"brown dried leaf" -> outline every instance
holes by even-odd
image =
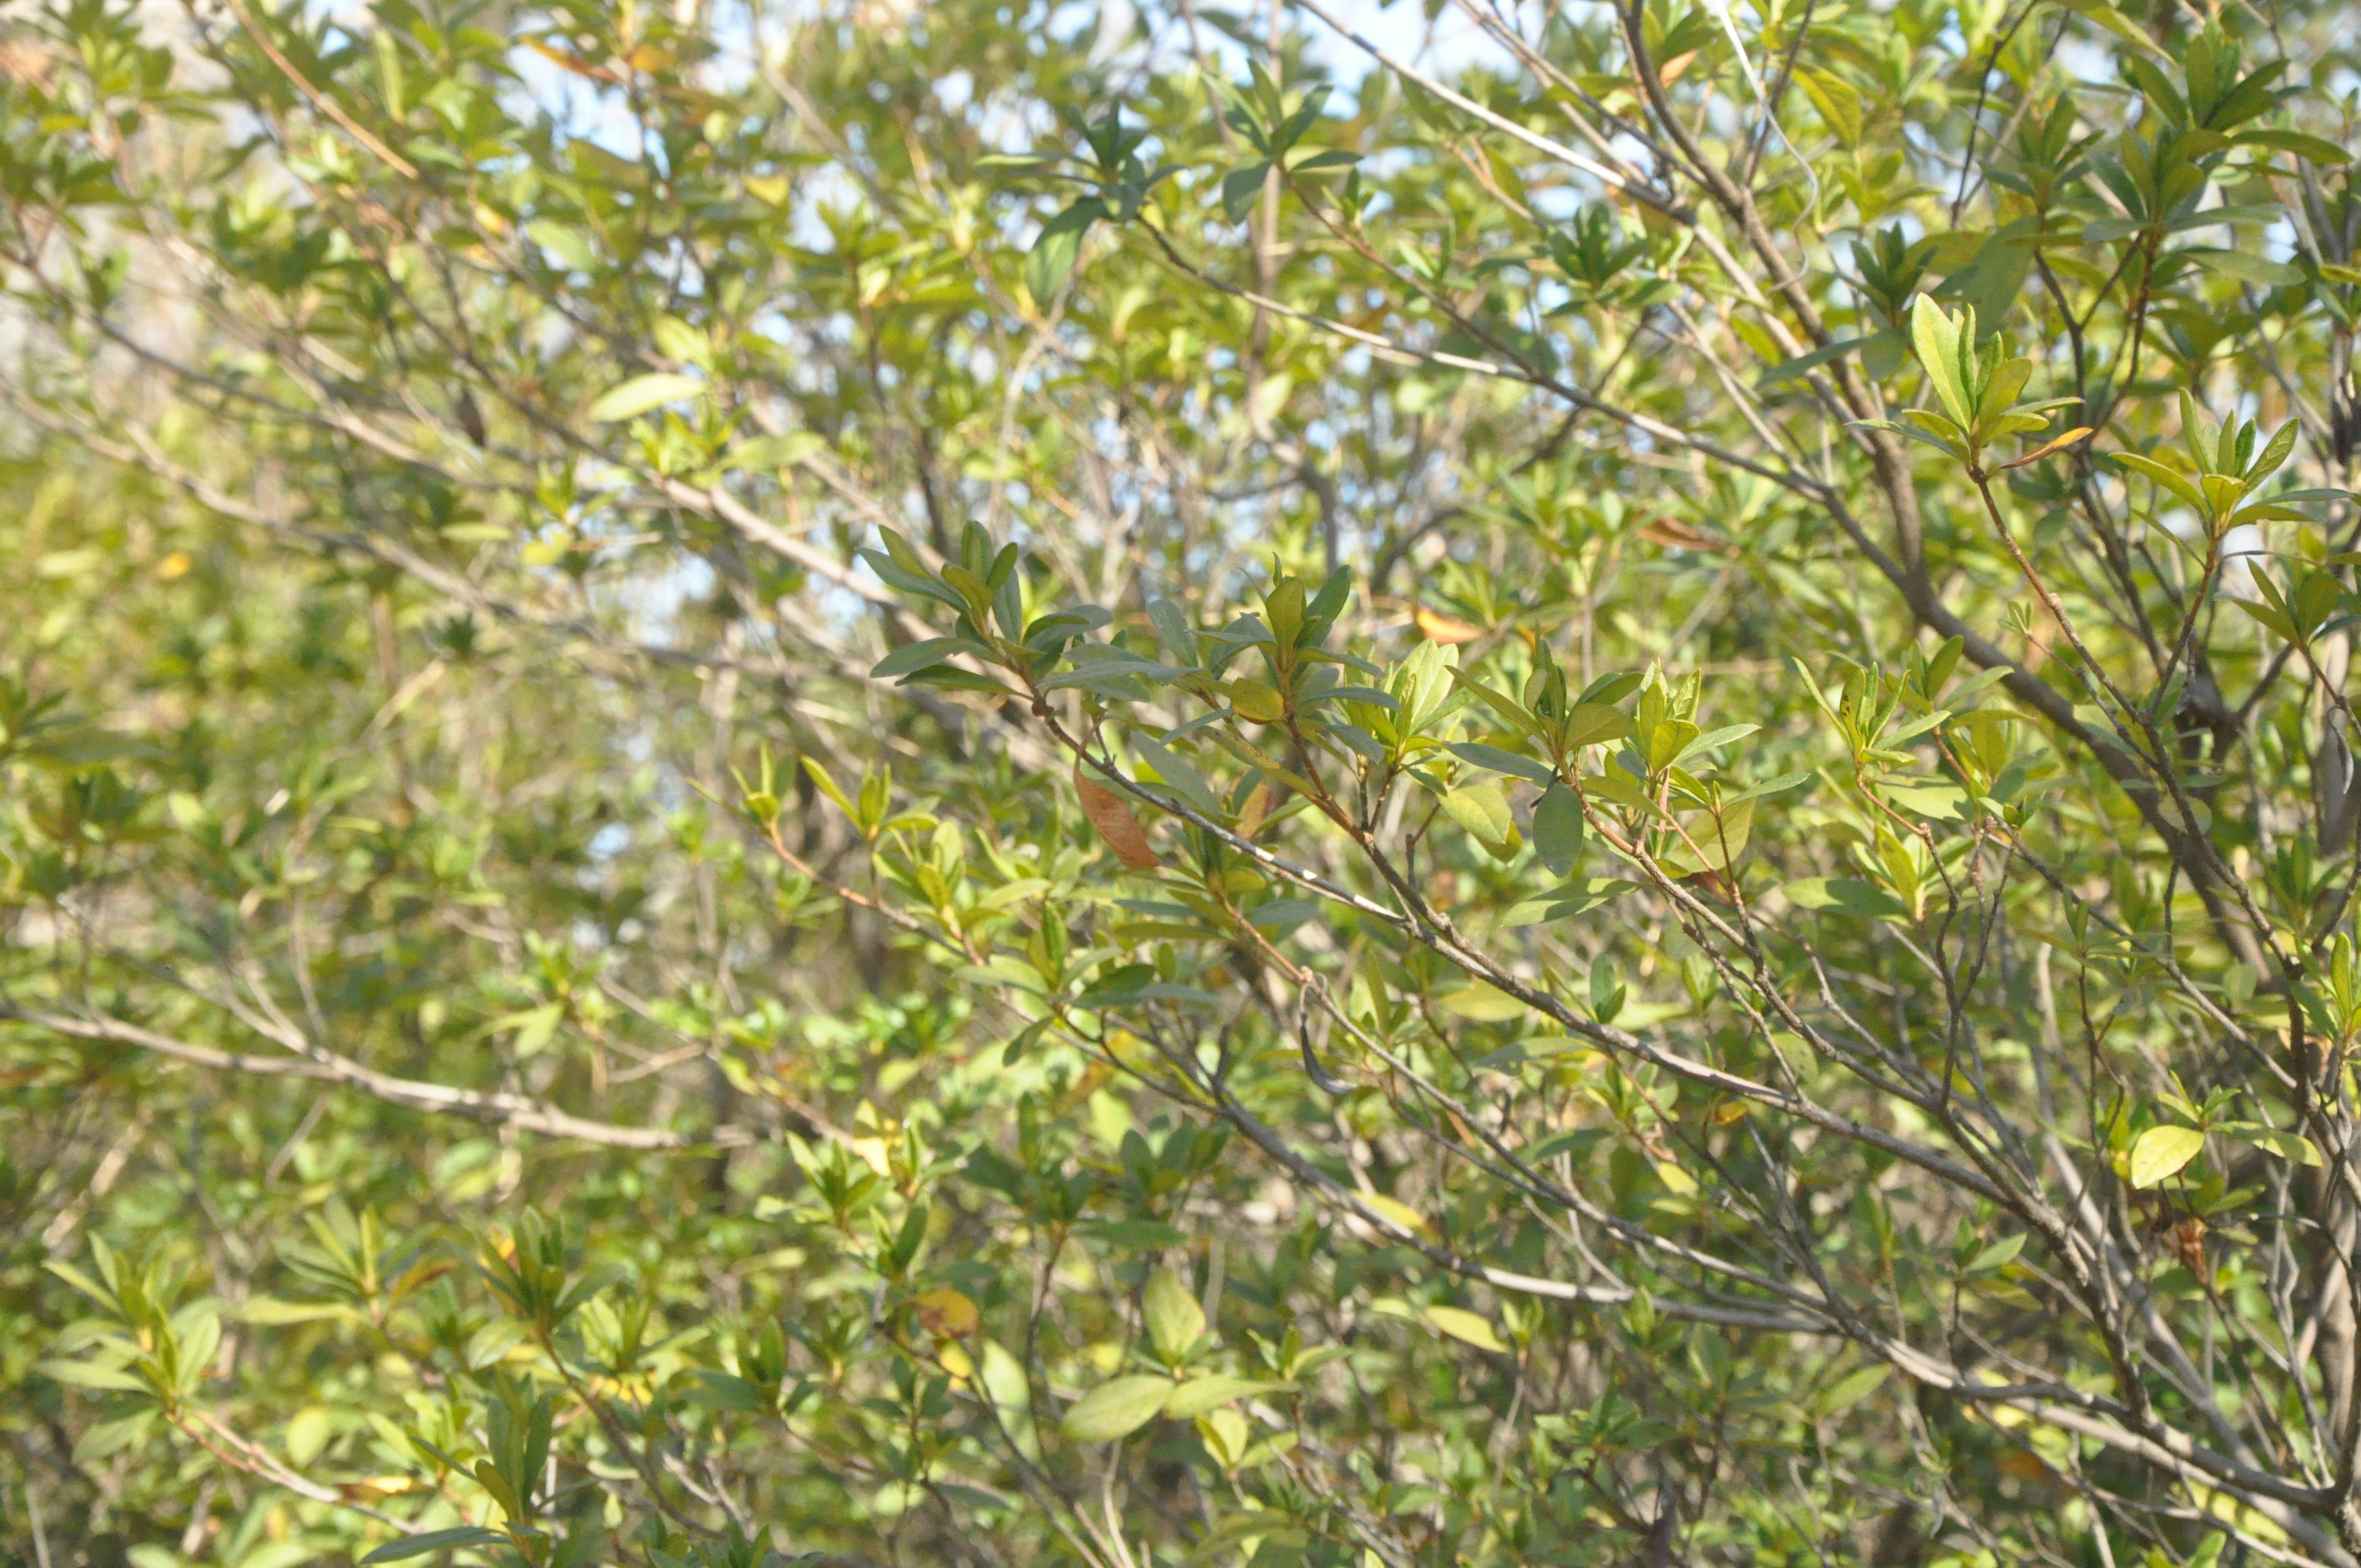
[[[1088,778],[1077,768],[1073,778],[1081,807],[1100,832],[1126,868],[1137,871],[1155,868],[1162,862],[1148,842],[1125,796]]]
[[[2207,1227],[2202,1218],[2191,1215],[2181,1219],[2170,1231],[2170,1244],[2176,1255],[2201,1282],[2211,1281],[2210,1268],[2203,1244]]]
[[[1636,531],[1638,537],[1651,543],[1694,552],[1724,554],[1735,554],[1730,547],[1703,533],[1686,522],[1675,518],[1659,518],[1645,524]]]
[[[596,65],[566,50],[556,48],[541,38],[529,37],[523,40],[529,48],[570,72],[590,79],[611,84],[620,84],[622,77],[610,68]]]

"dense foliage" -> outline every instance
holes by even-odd
[[[2349,8],[2158,0],[1631,0],[1412,6],[997,4],[160,5],[16,0],[0,21],[0,1541],[38,1568],[297,1568],[309,1561],[756,1568],[780,1559],[919,1565],[2361,1563],[2361,875],[2349,670],[2356,590],[2356,37]]]

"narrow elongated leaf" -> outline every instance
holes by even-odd
[[[2027,466],[2049,456],[2080,442],[2092,433],[2092,427],[2082,426],[2074,428],[2056,436],[2032,451],[2003,466],[2005,470]]]
[[[452,1548],[489,1544],[505,1539],[500,1532],[480,1527],[462,1526],[423,1532],[400,1538],[377,1548],[358,1560],[363,1568],[378,1563],[397,1562]]]
[[[978,651],[975,645],[961,638],[943,637],[924,640],[906,645],[886,655],[870,671],[873,678],[889,678],[932,666],[955,652]]]
[[[97,1363],[60,1359],[51,1359],[36,1364],[35,1370],[55,1381],[73,1387],[109,1391],[143,1391],[149,1386],[137,1376],[124,1369]]]
[[[1850,337],[1837,340],[1805,354],[1774,366],[1761,377],[1761,385],[1767,387],[1806,374],[1811,370],[1834,360],[1843,354],[1860,345],[1865,339],[1859,337]]]
[[[1968,390],[1960,379],[1959,364],[1961,331],[1960,323],[1923,293],[1914,303],[1910,320],[1912,345],[1942,406],[1954,423],[1964,429],[1974,418]]]
[[[1477,742],[1450,743],[1448,750],[1463,760],[1482,768],[1545,784],[1554,783],[1556,775],[1546,763],[1495,747]]]
[[[2202,510],[2206,509],[2206,499],[2192,481],[2160,463],[2139,454],[2118,452],[2108,455],[2110,461],[2141,474],[2191,507]]]

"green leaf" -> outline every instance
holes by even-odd
[[[1143,1295],[1143,1311],[1149,1336],[1159,1358],[1170,1365],[1181,1361],[1206,1330],[1204,1310],[1179,1276],[1170,1269],[1159,1269],[1151,1277]]]
[[[2105,454],[2107,461],[2139,473],[2193,508],[2202,511],[2208,510],[2205,498],[2193,482],[2178,472],[2153,459],[2138,454],[2125,452]]]
[[[1287,1390],[1293,1386],[1283,1382],[1247,1379],[1227,1375],[1214,1374],[1190,1379],[1175,1386],[1163,1407],[1163,1415],[1173,1420],[1191,1420],[1236,1400],[1259,1394]]]
[[[1945,783],[1917,784],[1886,784],[1879,791],[1890,804],[1902,810],[1936,820],[1960,821],[1967,819],[1967,795],[1959,786]]]
[[[1795,78],[1825,124],[1843,147],[1853,148],[1861,141],[1864,128],[1864,105],[1860,89],[1828,71],[1807,68],[1795,72]]]
[[[1025,273],[1027,287],[1038,305],[1046,305],[1075,266],[1091,223],[1099,215],[1099,203],[1091,201],[1087,209],[1078,202],[1044,227],[1027,256]]]
[[[686,1388],[686,1396],[692,1402],[709,1409],[742,1412],[754,1412],[766,1409],[766,1402],[757,1387],[744,1377],[713,1369],[695,1369]]]
[[[1260,160],[1228,172],[1221,181],[1220,193],[1224,214],[1234,224],[1243,221],[1260,199],[1271,164],[1267,160]]]
[[[1960,378],[1961,323],[1922,293],[1914,303],[1909,323],[1913,346],[1934,390],[1955,425],[1964,429],[1972,422],[1974,411],[1968,391]]]
[[[1564,742],[1570,751],[1590,745],[1620,741],[1631,732],[1631,716],[1603,701],[1584,700],[1576,704],[1568,717]]]
[[[579,230],[549,219],[537,219],[526,226],[527,236],[554,254],[571,269],[585,272],[596,272],[598,269],[598,258],[588,238]]]
[[[2324,1162],[2321,1151],[2308,1137],[2296,1133],[2275,1129],[2241,1133],[2242,1140],[2296,1164],[2311,1168],[2321,1168]]]
[[[1761,726],[1750,723],[1740,723],[1720,727],[1711,731],[1697,735],[1686,741],[1671,761],[1677,762],[1715,751],[1758,731]]]
[[[1444,813],[1497,857],[1504,858],[1517,847],[1519,835],[1505,797],[1499,784],[1488,783],[1455,786],[1441,801]]]
[[[1574,790],[1560,783],[1553,783],[1534,805],[1532,815],[1532,836],[1537,857],[1553,874],[1563,877],[1570,874],[1581,854],[1586,828],[1580,798]]]
[[[71,1454],[76,1464],[92,1465],[145,1442],[161,1423],[161,1416],[152,1409],[93,1424],[76,1440]]]
[[[1142,1428],[1159,1414],[1177,1386],[1173,1379],[1159,1376],[1141,1375],[1117,1377],[1090,1391],[1068,1409],[1060,1421],[1060,1431],[1071,1441],[1097,1443],[1117,1442]]]
[[[2241,132],[2231,138],[2236,145],[2259,147],[2290,153],[2312,163],[2332,167],[2345,165],[2355,161],[2355,155],[2338,144],[2322,137],[2294,131],[2261,129]]]
[[[888,654],[871,669],[872,678],[884,679],[927,668],[940,663],[953,653],[963,652],[982,652],[976,644],[963,638],[944,637],[928,639],[908,644]]]
[[[667,403],[695,398],[706,390],[704,382],[686,375],[669,372],[655,372],[633,378],[602,394],[589,406],[588,418],[597,422],[614,422],[628,420]]]
[[[1802,376],[1858,346],[1866,340],[1861,337],[1850,337],[1837,340],[1773,367],[1760,378],[1760,384],[1765,388]]]
[[[1545,784],[1553,784],[1557,776],[1546,763],[1492,746],[1476,742],[1450,743],[1447,749],[1454,754],[1477,766]]]
[[[503,1541],[507,1538],[498,1531],[476,1526],[461,1526],[427,1531],[402,1537],[376,1548],[358,1560],[362,1568],[379,1563],[396,1562],[452,1548],[484,1545]]]
[[[2304,281],[2303,274],[2295,267],[2247,251],[2230,249],[2197,248],[2176,253],[2190,257],[2210,270],[2245,280],[2273,286],[2290,286]]]
[[[97,1390],[141,1392],[148,1388],[147,1382],[126,1370],[96,1363],[60,1359],[52,1359],[36,1363],[34,1370],[61,1384]]]
[[[826,442],[813,432],[796,431],[780,434],[757,437],[730,447],[724,460],[729,466],[744,471],[790,468],[826,448]]]
[[[1992,1272],[2005,1266],[2022,1252],[2026,1240],[2025,1233],[2017,1233],[1985,1246],[1971,1260],[1963,1272],[1971,1275]]]
[[[1837,1415],[1859,1403],[1879,1388],[1891,1376],[1892,1367],[1880,1364],[1859,1368],[1839,1379],[1822,1393],[1819,1401],[1820,1413],[1825,1417]]]
[[[1587,878],[1573,882],[1548,893],[1519,902],[1501,917],[1500,926],[1505,929],[1571,918],[1638,888],[1638,883],[1616,879]]]
[[[2106,0],[2062,0],[2065,7],[2097,23],[2120,39],[2159,60],[2170,59],[2144,28]]]
[[[1900,918],[1907,914],[1906,906],[1893,895],[1864,882],[1847,878],[1807,878],[1787,883],[1781,890],[1791,903],[1803,909],[1869,918]]]
[[[2203,1149],[2204,1135],[2193,1128],[2164,1124],[2143,1132],[2133,1146],[2129,1161],[2129,1179],[2134,1189],[2145,1190],[2156,1187],[2180,1172]]]
[[[1527,1004],[1516,997],[1485,983],[1476,982],[1444,995],[1438,1002],[1444,1011],[1455,1016],[1482,1023],[1503,1022],[1522,1016],[1529,1010]]]

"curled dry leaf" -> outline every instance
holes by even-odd
[[[1078,767],[1074,774],[1074,784],[1082,808],[1126,869],[1137,871],[1157,868],[1162,861],[1147,839],[1126,800],[1121,795],[1086,777]]]
[[[2183,1217],[2169,1232],[2169,1242],[2175,1255],[2201,1283],[2211,1281],[2211,1272],[2203,1244],[2207,1227],[2203,1220],[2194,1215]]]

